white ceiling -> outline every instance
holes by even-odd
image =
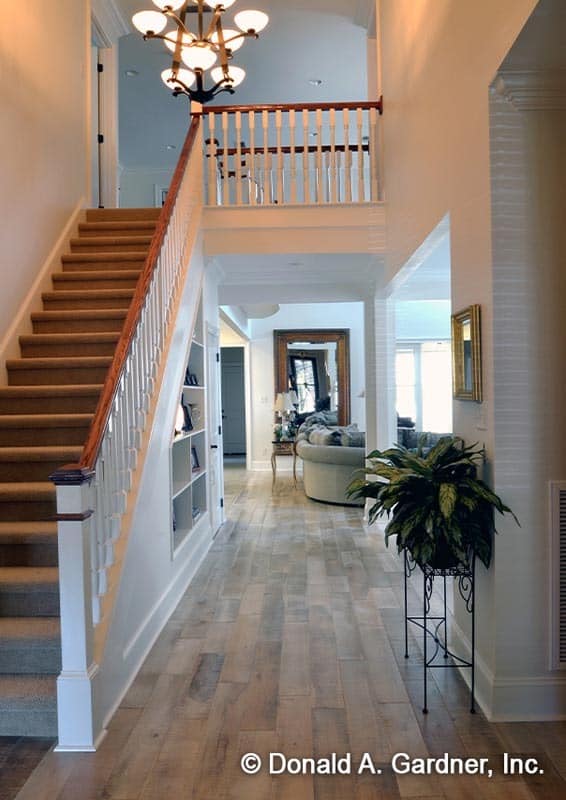
[[[367,99],[367,28],[372,25],[372,11],[375,7],[375,0],[302,0],[241,0],[225,14],[228,21],[238,9],[253,7],[268,12],[271,21],[257,41],[248,40],[235,55],[234,63],[246,68],[247,77],[234,96],[222,94],[215,100],[215,104],[236,104],[344,101]],[[159,40],[144,42],[140,34],[134,33],[120,40],[120,163],[127,168],[168,169],[174,166],[188,126],[188,100],[183,97],[174,98],[161,82],[160,73],[170,62],[170,55]],[[137,11],[154,7],[150,0],[115,0],[126,20]],[[310,79],[319,79],[324,82],[319,87],[309,84]],[[136,77],[126,77],[125,70],[136,70]],[[174,145],[176,150],[167,150],[167,145]]]
[[[410,272],[406,280],[395,288],[394,299],[399,301],[418,300],[450,300],[451,294],[450,267],[450,240],[448,236],[444,236],[419,264],[417,268]]]
[[[510,51],[503,65],[504,69],[523,70],[545,70],[564,69],[566,65],[566,2],[562,0],[540,0]]]

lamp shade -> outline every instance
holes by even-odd
[[[166,47],[172,52],[174,52],[180,36],[181,36],[181,43],[182,47],[188,46],[193,42],[195,37],[191,34],[183,33],[182,34],[178,31],[171,31],[166,34],[168,38],[163,40]]]
[[[192,71],[187,69],[179,69],[175,75],[172,69],[169,68],[162,71],[161,76],[162,80],[167,87],[174,90],[177,81],[180,81],[186,88],[190,88],[194,84],[196,77]]]
[[[217,60],[217,54],[208,46],[199,46],[193,45],[184,48],[181,56],[183,61],[189,68],[194,69],[206,70],[213,66]]]
[[[153,0],[154,5],[162,10],[169,9],[176,10],[180,8],[183,4],[185,0]]]
[[[235,87],[241,84],[246,75],[245,70],[237,66],[231,65],[228,68],[228,74],[232,87]],[[217,67],[212,69],[210,74],[212,79],[215,83],[220,83],[224,78],[224,73],[222,67]]]
[[[287,412],[294,411],[294,405],[291,398],[290,393],[278,393],[274,406],[274,410],[282,414]]]
[[[225,46],[233,52],[235,52],[241,48],[244,42],[240,32],[233,29],[228,29],[223,29],[223,35]],[[211,37],[211,41],[215,44],[219,43],[218,33],[214,32]],[[233,39],[232,42],[228,40]],[[232,38],[234,37],[240,37],[238,38]]]
[[[269,21],[268,15],[263,12],[254,10],[245,10],[236,14],[234,18],[237,26],[243,31],[246,32],[252,31],[257,33],[263,30],[267,25]]]
[[[158,11],[142,11],[133,15],[132,20],[133,24],[141,33],[146,34],[152,33],[157,34],[161,33],[167,25],[167,17]]]

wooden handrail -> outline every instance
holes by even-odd
[[[142,273],[138,281],[115,352],[113,360],[108,372],[96,409],[87,440],[78,465],[70,465],[57,472],[67,471],[86,475],[91,474],[97,459],[121,376],[133,341],[142,310],[144,301],[154,272],[179,190],[196,138],[200,122],[199,116],[193,116],[185,142],[163,207],[161,212]]]
[[[361,109],[365,110],[376,109],[381,115],[383,112],[383,98],[381,97],[376,101],[371,101],[324,103],[273,104],[253,105],[239,105],[211,106],[202,108],[202,110],[196,113],[199,115],[208,115],[212,113],[225,113],[234,114],[238,112],[245,113],[253,112],[299,111],[334,110],[338,111],[344,109],[352,110]]]

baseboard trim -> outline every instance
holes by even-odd
[[[497,678],[482,658],[476,654],[476,700],[488,720],[495,723],[502,722],[560,721],[566,720],[566,676],[562,674],[532,675]],[[451,636],[454,651],[468,659],[471,655],[470,641],[459,626],[452,619]],[[460,673],[469,687],[471,683],[470,669],[459,669]]]

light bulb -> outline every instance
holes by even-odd
[[[193,45],[184,48],[181,55],[183,61],[190,69],[197,69],[206,70],[213,66],[217,60],[217,54],[209,47],[207,47]]]
[[[181,35],[181,43],[182,47],[188,46],[193,42],[195,38],[193,34],[189,34],[185,33],[180,34],[179,30],[167,32],[167,38],[163,40],[166,47],[172,52],[174,52],[176,48],[176,45],[180,35]]]
[[[268,15],[263,12],[254,10],[245,10],[236,14],[234,19],[238,27],[244,32],[253,31],[258,33],[266,27],[269,21]]]
[[[153,0],[154,5],[155,5],[163,11],[167,8],[174,10],[179,9],[183,4],[185,0]]]
[[[242,83],[246,75],[245,70],[235,65],[230,65],[228,69],[228,73],[230,80],[230,85],[235,88]],[[215,84],[221,82],[224,78],[224,73],[222,67],[217,67],[211,70],[211,77]]]
[[[150,33],[159,34],[167,26],[167,17],[161,13],[156,11],[142,11],[133,15],[132,20],[133,24],[139,31],[145,35]]]
[[[187,69],[178,69],[175,77],[172,69],[168,68],[161,72],[161,77],[165,85],[170,89],[174,89],[176,85],[175,81],[177,80],[183,83],[188,88],[194,84],[196,77],[194,73]]]
[[[226,48],[231,50],[233,52],[237,51],[243,45],[244,41],[240,32],[233,29],[223,29],[223,36]],[[211,37],[212,42],[217,45],[219,44],[219,39],[218,34],[216,31]],[[227,41],[233,37],[241,37],[235,39],[232,41]]]

